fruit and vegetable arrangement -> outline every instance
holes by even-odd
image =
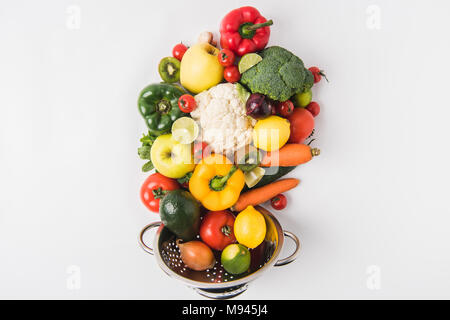
[[[147,86],[139,93],[138,108],[149,131],[141,138],[138,154],[145,162],[141,171],[151,172],[141,187],[141,200],[149,210],[159,214],[164,226],[174,234],[185,267],[195,271],[211,269],[218,259],[226,271],[233,275],[246,274],[252,261],[250,252],[262,244],[266,236],[266,222],[263,214],[257,210],[258,205],[268,202],[276,210],[282,210],[289,204],[284,193],[299,186],[299,179],[284,177],[299,165],[305,164],[320,154],[320,150],[311,146],[315,129],[315,118],[319,115],[320,105],[312,100],[312,87],[326,77],[323,71],[316,67],[307,68],[301,59],[287,49],[277,46],[268,46],[273,21],[265,18],[257,9],[247,6],[230,11],[220,22],[220,38],[217,42],[211,32],[202,32],[196,42],[188,46],[184,43],[175,44],[171,56],[162,58],[157,68],[162,81]]]

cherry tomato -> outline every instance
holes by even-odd
[[[227,246],[232,243],[236,242],[233,228],[235,219],[234,215],[230,212],[225,210],[226,211],[210,211],[204,216],[200,226],[200,236],[203,242],[213,249],[221,251]]]
[[[309,68],[309,70],[313,75],[314,77],[314,83],[317,83],[321,81],[322,77],[323,76],[327,81],[328,83],[328,80],[323,70],[321,70],[317,67],[313,67]]]
[[[224,72],[224,76],[225,80],[231,83],[234,83],[240,80],[241,76],[239,72],[239,70],[237,66],[233,65],[225,68]]]
[[[286,197],[282,194],[280,194],[271,199],[271,204],[273,208],[277,210],[281,210],[285,208],[287,205],[287,201]]]
[[[154,173],[147,178],[144,182],[141,188],[140,193],[141,200],[146,207],[151,211],[158,213],[159,211],[159,204],[160,200],[168,191],[175,190],[180,188],[180,186],[176,180],[166,177],[159,173]]]
[[[315,123],[314,118],[310,112],[304,108],[295,108],[293,113],[287,118],[290,123],[290,132],[291,132],[289,140],[290,143],[303,143],[305,139],[309,137],[314,129]]]
[[[294,109],[294,105],[292,101],[288,100],[287,101],[278,103],[277,106],[277,112],[280,116],[284,117],[288,117],[289,116],[293,113]]]
[[[180,97],[178,101],[178,105],[181,111],[185,113],[189,113],[196,109],[197,105],[194,97],[188,94],[185,94]]]
[[[222,49],[219,54],[218,57],[219,63],[223,66],[227,67],[233,65],[235,61],[235,55],[231,50],[227,49]]]
[[[173,57],[181,61],[184,55],[188,48],[184,45],[184,44],[180,43],[173,48],[172,53]]]
[[[320,105],[316,102],[312,102],[305,108],[314,116],[312,117],[316,117],[320,112]]]
[[[194,149],[193,151],[194,155],[194,159],[197,163],[198,162],[204,158],[208,157],[211,153],[211,148],[208,143],[204,142],[198,142],[194,144]]]

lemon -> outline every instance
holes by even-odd
[[[239,62],[238,67],[240,74],[244,73],[246,71],[257,64],[261,61],[262,61],[262,57],[259,55],[255,53],[248,53],[243,56]]]
[[[234,232],[236,239],[240,244],[244,245],[249,248],[255,248],[263,242],[266,234],[266,225],[264,216],[252,206],[248,206],[247,208],[238,214],[235,220],[234,227]]]
[[[181,117],[174,122],[171,129],[172,133],[172,138],[178,142],[182,144],[189,144],[193,142],[198,137],[199,133],[199,127],[195,120],[189,117]]]
[[[250,188],[254,187],[263,177],[265,174],[265,170],[261,167],[257,167],[249,171],[244,173],[246,185]]]
[[[270,116],[266,118],[258,121],[255,126],[253,132],[253,144],[259,149],[266,151],[275,151],[279,149],[285,145],[289,139],[290,135],[290,123],[287,119],[276,116]]]

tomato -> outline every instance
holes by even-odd
[[[204,142],[198,142],[194,144],[193,154],[194,152],[194,160],[197,162],[207,157],[212,153],[211,148],[208,143]]]
[[[197,105],[195,99],[192,95],[186,94],[185,94],[181,96],[178,101],[178,105],[181,111],[185,113],[189,113],[196,109]]]
[[[181,61],[184,55],[188,48],[184,45],[184,44],[180,43],[173,48],[172,53],[173,57]]]
[[[287,117],[293,113],[294,109],[294,105],[291,100],[286,100],[288,101],[278,103],[276,109],[278,114],[283,117]]]
[[[222,49],[219,54],[218,57],[219,63],[223,66],[227,67],[233,65],[235,61],[235,55],[231,50],[227,49]]]
[[[234,83],[240,80],[241,76],[239,72],[239,70],[237,66],[233,65],[225,68],[224,73],[224,77],[227,82]]]
[[[285,208],[287,205],[287,201],[286,197],[282,194],[280,194],[271,199],[271,204],[273,208],[277,210],[281,210]]]
[[[167,191],[175,190],[180,188],[180,186],[176,180],[166,177],[159,173],[154,173],[147,178],[144,182],[141,188],[140,193],[141,200],[146,207],[151,211],[158,213],[159,211],[159,203],[161,198],[163,198]]]
[[[290,132],[289,143],[303,143],[305,139],[309,137],[313,130],[315,125],[314,118],[310,112],[304,108],[295,108],[294,112],[288,117],[290,124]]]
[[[324,72],[317,67],[312,67],[308,69],[313,75],[314,79],[314,83],[317,83],[321,81],[322,77],[323,76],[327,81],[328,83],[328,80]]]
[[[203,241],[210,247],[216,250],[220,251],[230,244],[234,243],[236,240],[233,229],[234,227],[235,217],[231,212],[227,211],[209,211],[203,218],[200,228],[200,236]]]
[[[316,102],[312,102],[305,108],[314,116],[312,117],[316,117],[320,112],[320,105]]]

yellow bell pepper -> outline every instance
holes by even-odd
[[[245,182],[245,178],[243,172],[231,163],[229,159],[220,154],[213,154],[202,160],[196,167],[192,176],[189,181],[189,189],[192,195],[207,209],[211,211],[219,211],[227,209],[234,205],[237,201],[244,186]]]

